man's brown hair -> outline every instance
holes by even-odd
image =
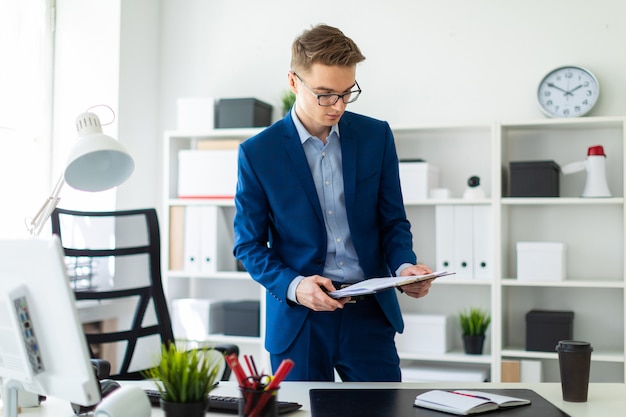
[[[313,64],[318,63],[330,66],[336,66],[349,67],[361,62],[365,59],[355,42],[351,39],[343,34],[342,30],[323,24],[319,24],[305,31],[295,39],[292,45],[292,50],[291,69],[296,72],[303,71],[307,71]]]

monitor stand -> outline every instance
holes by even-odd
[[[3,381],[0,379],[3,383],[4,388],[2,394],[2,398],[4,406],[4,417],[18,417],[18,411],[21,398],[22,406],[30,407],[39,405],[39,395],[25,391],[21,383],[13,380],[5,380]]]

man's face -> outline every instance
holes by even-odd
[[[299,118],[310,133],[323,139],[326,137],[320,137],[320,133],[327,133],[331,126],[338,123],[346,108],[346,104],[340,99],[334,104],[330,106],[320,106],[314,94],[342,94],[355,89],[355,79],[356,67],[327,66],[320,64],[314,64],[309,71],[297,74],[289,73],[289,79],[290,87],[297,97],[296,104],[296,111]]]

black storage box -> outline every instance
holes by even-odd
[[[247,336],[259,337],[260,333],[260,301],[233,301],[231,302],[225,302],[223,306],[224,312],[224,335]]]
[[[531,310],[526,315],[526,350],[531,351],[537,351],[554,352],[559,341],[564,340],[573,340],[573,324],[574,312],[570,311],[559,311]]]
[[[559,179],[560,167],[553,161],[519,161],[517,162],[510,162],[510,170],[509,193],[510,197],[559,197],[560,193],[559,184]]]
[[[216,113],[216,128],[234,128],[263,127],[271,125],[272,111],[272,105],[253,98],[233,98],[231,99],[220,99],[217,106]]]

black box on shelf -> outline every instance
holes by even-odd
[[[554,352],[559,341],[564,340],[572,340],[573,336],[573,326],[574,312],[570,311],[561,311],[531,310],[526,315],[526,350],[531,351],[537,351]]]
[[[273,107],[269,104],[253,98],[231,98],[229,99],[219,99],[216,111],[216,128],[234,128],[263,127],[271,125],[272,111]]]
[[[510,162],[509,167],[510,176],[509,181],[509,193],[510,197],[559,197],[560,193],[559,182],[560,166],[550,159],[549,161],[524,161]]]
[[[227,335],[260,337],[260,302],[252,300],[245,300],[243,301],[235,301],[225,302],[223,306],[224,312],[224,334]]]

